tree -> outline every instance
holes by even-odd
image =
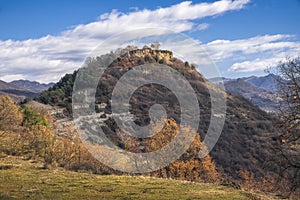
[[[13,152],[11,151],[16,151],[16,148],[13,149],[14,144],[18,143],[18,135],[14,133],[18,132],[21,128],[22,117],[22,113],[20,107],[16,105],[10,97],[6,96],[0,96],[0,150],[7,153],[12,154]]]
[[[22,114],[19,107],[15,104],[11,98],[7,96],[0,96],[0,136],[1,136],[7,132],[13,132],[18,129],[21,123],[22,119]]]
[[[49,120],[47,117],[37,110],[32,109],[27,106],[24,110],[24,118],[22,124],[23,125],[25,134],[23,136],[23,140],[27,142],[27,147],[25,146],[28,150],[32,152],[34,156],[39,156],[43,158],[46,166],[51,165],[56,161],[55,154],[56,147],[57,141],[57,135],[53,134],[50,127]]]
[[[278,125],[278,129],[280,133],[278,137],[277,136],[279,145],[278,145],[276,150],[277,154],[277,160],[279,169],[279,173],[280,177],[289,180],[288,188],[291,193],[295,193],[299,192],[300,184],[300,95],[300,57],[292,59],[288,59],[284,62],[279,63],[275,70],[275,78],[277,82],[278,93],[279,97],[282,101],[280,108],[281,112],[280,121]]]
[[[154,50],[159,50],[160,45],[159,42],[155,42],[151,44],[151,48]]]
[[[277,72],[280,78],[277,78],[278,86],[278,90],[280,97],[285,101],[281,106],[283,125],[285,129],[288,134],[284,134],[288,137],[284,138],[288,141],[285,142],[294,142],[298,141],[299,143],[300,135],[300,96],[299,98],[300,92],[300,57],[296,59],[288,59],[287,62],[281,63],[277,66]]]

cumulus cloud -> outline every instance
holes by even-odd
[[[272,50],[287,48],[291,48],[297,46],[297,43],[293,42],[283,42],[283,40],[294,37],[291,35],[278,34],[276,35],[268,35],[258,36],[250,38],[239,40],[217,40],[207,43],[205,46],[209,52],[213,54],[213,58],[217,60],[219,60],[237,55],[239,53],[246,54],[251,54],[265,51]]]
[[[240,62],[237,62],[233,64],[229,67],[228,71],[235,72],[251,72],[264,70],[268,68],[274,67],[276,66],[286,58],[291,57],[295,57],[299,56],[300,48],[300,43],[294,43],[291,48],[287,50],[277,51],[276,53],[272,54],[268,57],[262,58],[257,58],[252,60],[248,60]]]
[[[195,28],[202,29],[207,28],[208,24],[197,25],[193,20],[202,19],[206,17],[220,15],[230,11],[239,10],[245,7],[250,0],[221,0],[213,3],[202,3],[194,4],[190,1],[183,2],[169,7],[152,10],[145,9],[143,10],[137,10],[127,13],[121,13],[116,10],[105,14],[101,15],[97,21],[87,24],[81,24],[63,32],[57,36],[53,36],[49,35],[41,38],[18,41],[10,40],[0,41],[0,79],[8,80],[17,73],[23,76],[15,76],[33,80],[37,80],[41,82],[57,81],[63,74],[71,72],[81,66],[83,59],[97,46],[108,37],[119,33],[138,29],[147,28],[160,27],[172,30],[177,33],[191,30]]]
[[[242,9],[251,0],[238,0],[234,1],[228,0],[222,0],[211,3],[204,3],[194,4],[190,1],[186,1],[166,8],[161,8],[154,10],[145,9],[140,11],[136,11],[128,14],[118,12],[117,10],[114,10],[110,13],[106,13],[100,16],[100,21],[95,22],[85,25],[80,25],[72,30],[64,32],[64,35],[71,37],[86,37],[99,38],[104,37],[124,31],[125,32],[141,28],[162,27],[173,30],[175,32],[181,32],[190,30],[196,25],[190,20],[200,19],[211,16],[219,15],[229,11],[238,10]]]
[[[272,58],[260,60],[262,59],[258,58],[257,59],[249,61],[248,60],[246,61],[235,63],[229,68],[229,71],[247,72],[250,72],[265,69],[271,66],[273,66],[281,60],[283,58],[277,59]]]
[[[249,72],[265,70],[266,68],[276,66],[278,62],[282,60],[286,57],[292,57],[299,56],[298,54],[300,50],[300,42],[292,41],[295,35],[278,34],[274,35],[268,35],[258,36],[250,38],[239,40],[216,40],[203,45],[211,56],[212,59],[216,62],[220,62],[226,59],[231,59],[234,63],[229,67],[228,71],[237,72]],[[251,60],[248,58],[254,58]]]

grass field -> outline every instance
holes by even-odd
[[[27,161],[14,157],[6,157],[0,159],[0,199],[51,199],[55,200],[64,199],[101,199],[154,199],[210,199],[231,200],[236,199],[240,200],[247,199],[265,199],[265,197],[260,198],[248,192],[214,184],[195,183],[138,176],[116,176],[110,175],[106,176],[66,171],[62,169],[51,170],[42,168],[42,163],[35,161]]]

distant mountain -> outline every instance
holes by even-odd
[[[254,76],[240,78],[236,79],[232,79],[223,77],[219,78],[212,78],[208,80],[218,86],[223,82],[226,91],[234,95],[241,95],[250,101],[255,105],[268,112],[274,112],[278,111],[280,100],[277,95],[277,80],[280,80],[280,77],[273,74],[268,74],[270,75],[260,77]]]
[[[55,84],[53,83],[51,83],[45,84],[34,81],[24,80],[17,80],[10,82],[10,83],[16,86],[24,88],[37,92],[41,92],[45,90],[47,90]]]
[[[223,81],[223,83],[234,80],[234,79],[222,77],[217,77],[213,78],[210,78],[209,81],[217,85],[221,84]]]
[[[0,95],[7,95],[11,97],[12,97],[15,102],[20,102],[26,98],[33,98],[38,96],[39,94],[39,92],[34,91],[24,88],[16,86],[10,83],[5,82],[0,80]]]
[[[233,80],[225,82],[224,83],[224,84],[226,91],[234,95],[241,95],[252,102],[255,105],[266,111],[277,111],[279,107],[279,100],[277,97],[277,95],[271,92],[253,85],[243,79],[235,79],[237,80]]]
[[[259,88],[261,88],[268,91],[275,92],[276,92],[277,88],[277,80],[282,78],[279,77],[279,76],[272,74],[268,74],[270,75],[260,77],[254,76],[241,78],[245,81]]]

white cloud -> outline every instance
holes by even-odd
[[[235,72],[249,72],[260,71],[264,70],[268,68],[278,66],[279,62],[284,61],[285,58],[292,57],[297,57],[299,56],[300,48],[300,43],[294,43],[291,47],[291,48],[287,50],[277,51],[276,53],[272,54],[268,57],[258,58],[252,60],[248,60],[240,62],[237,62],[233,64],[229,67],[228,71]]]
[[[207,29],[210,25],[211,24],[205,23],[201,23],[203,24],[199,24],[197,27],[198,30],[203,30]]]
[[[63,75],[70,72],[79,67],[86,56],[97,46],[108,37],[119,33],[138,29],[147,28],[159,27],[172,30],[177,33],[191,30],[197,26],[193,20],[202,19],[206,17],[220,15],[229,11],[240,10],[251,0],[238,0],[234,1],[228,0],[222,0],[211,3],[202,3],[194,4],[190,1],[183,2],[169,7],[152,10],[145,9],[126,13],[121,13],[115,10],[110,13],[107,13],[100,16],[98,21],[87,24],[82,24],[63,32],[57,36],[53,36],[49,35],[38,39],[32,39],[20,41],[7,40],[5,41],[0,41],[0,79],[6,79],[6,77],[12,77],[17,73],[22,75],[22,78],[43,82],[56,81]],[[202,25],[202,28],[206,28],[207,25]]]
[[[161,8],[154,10],[150,10],[146,9],[129,13],[130,14],[121,13],[114,9],[111,13],[102,14],[99,21],[84,25],[80,25],[71,30],[64,32],[64,35],[68,37],[77,37],[104,38],[113,34],[117,34],[121,31],[125,32],[142,28],[161,27],[173,30],[175,32],[181,32],[191,30],[195,24],[190,20],[200,19],[211,16],[219,15],[229,11],[242,9],[251,0],[238,0],[234,1],[228,0],[223,0],[211,3],[204,3],[194,4],[190,1],[186,1],[166,8]]]
[[[260,70],[268,68],[268,67],[276,65],[282,58],[278,59],[278,58],[261,59],[257,58],[257,59],[249,61],[246,61],[235,63],[229,68],[229,71],[247,72],[257,71]]]
[[[217,60],[221,60],[230,57],[238,55],[238,53],[247,54],[252,54],[265,51],[272,50],[288,48],[292,48],[298,45],[297,43],[293,42],[283,42],[283,40],[294,37],[291,35],[276,34],[278,35],[270,35],[258,36],[246,39],[229,41],[231,40],[216,40],[209,43],[204,46],[210,54],[212,54],[213,59]]]
[[[15,74],[11,75],[6,75],[2,77],[2,80],[7,81],[5,82],[10,82],[14,80],[24,79],[25,78],[24,75],[20,74]]]
[[[249,72],[260,71],[264,70],[268,67],[275,66],[277,65],[279,61],[283,60],[287,57],[292,57],[299,56],[300,48],[300,42],[296,41],[291,41],[294,37],[294,35],[277,34],[275,35],[268,35],[258,36],[250,38],[238,40],[216,40],[208,43],[204,45],[208,53],[215,62],[219,63],[225,60],[230,60],[234,63],[229,67],[228,71],[235,72]]]

